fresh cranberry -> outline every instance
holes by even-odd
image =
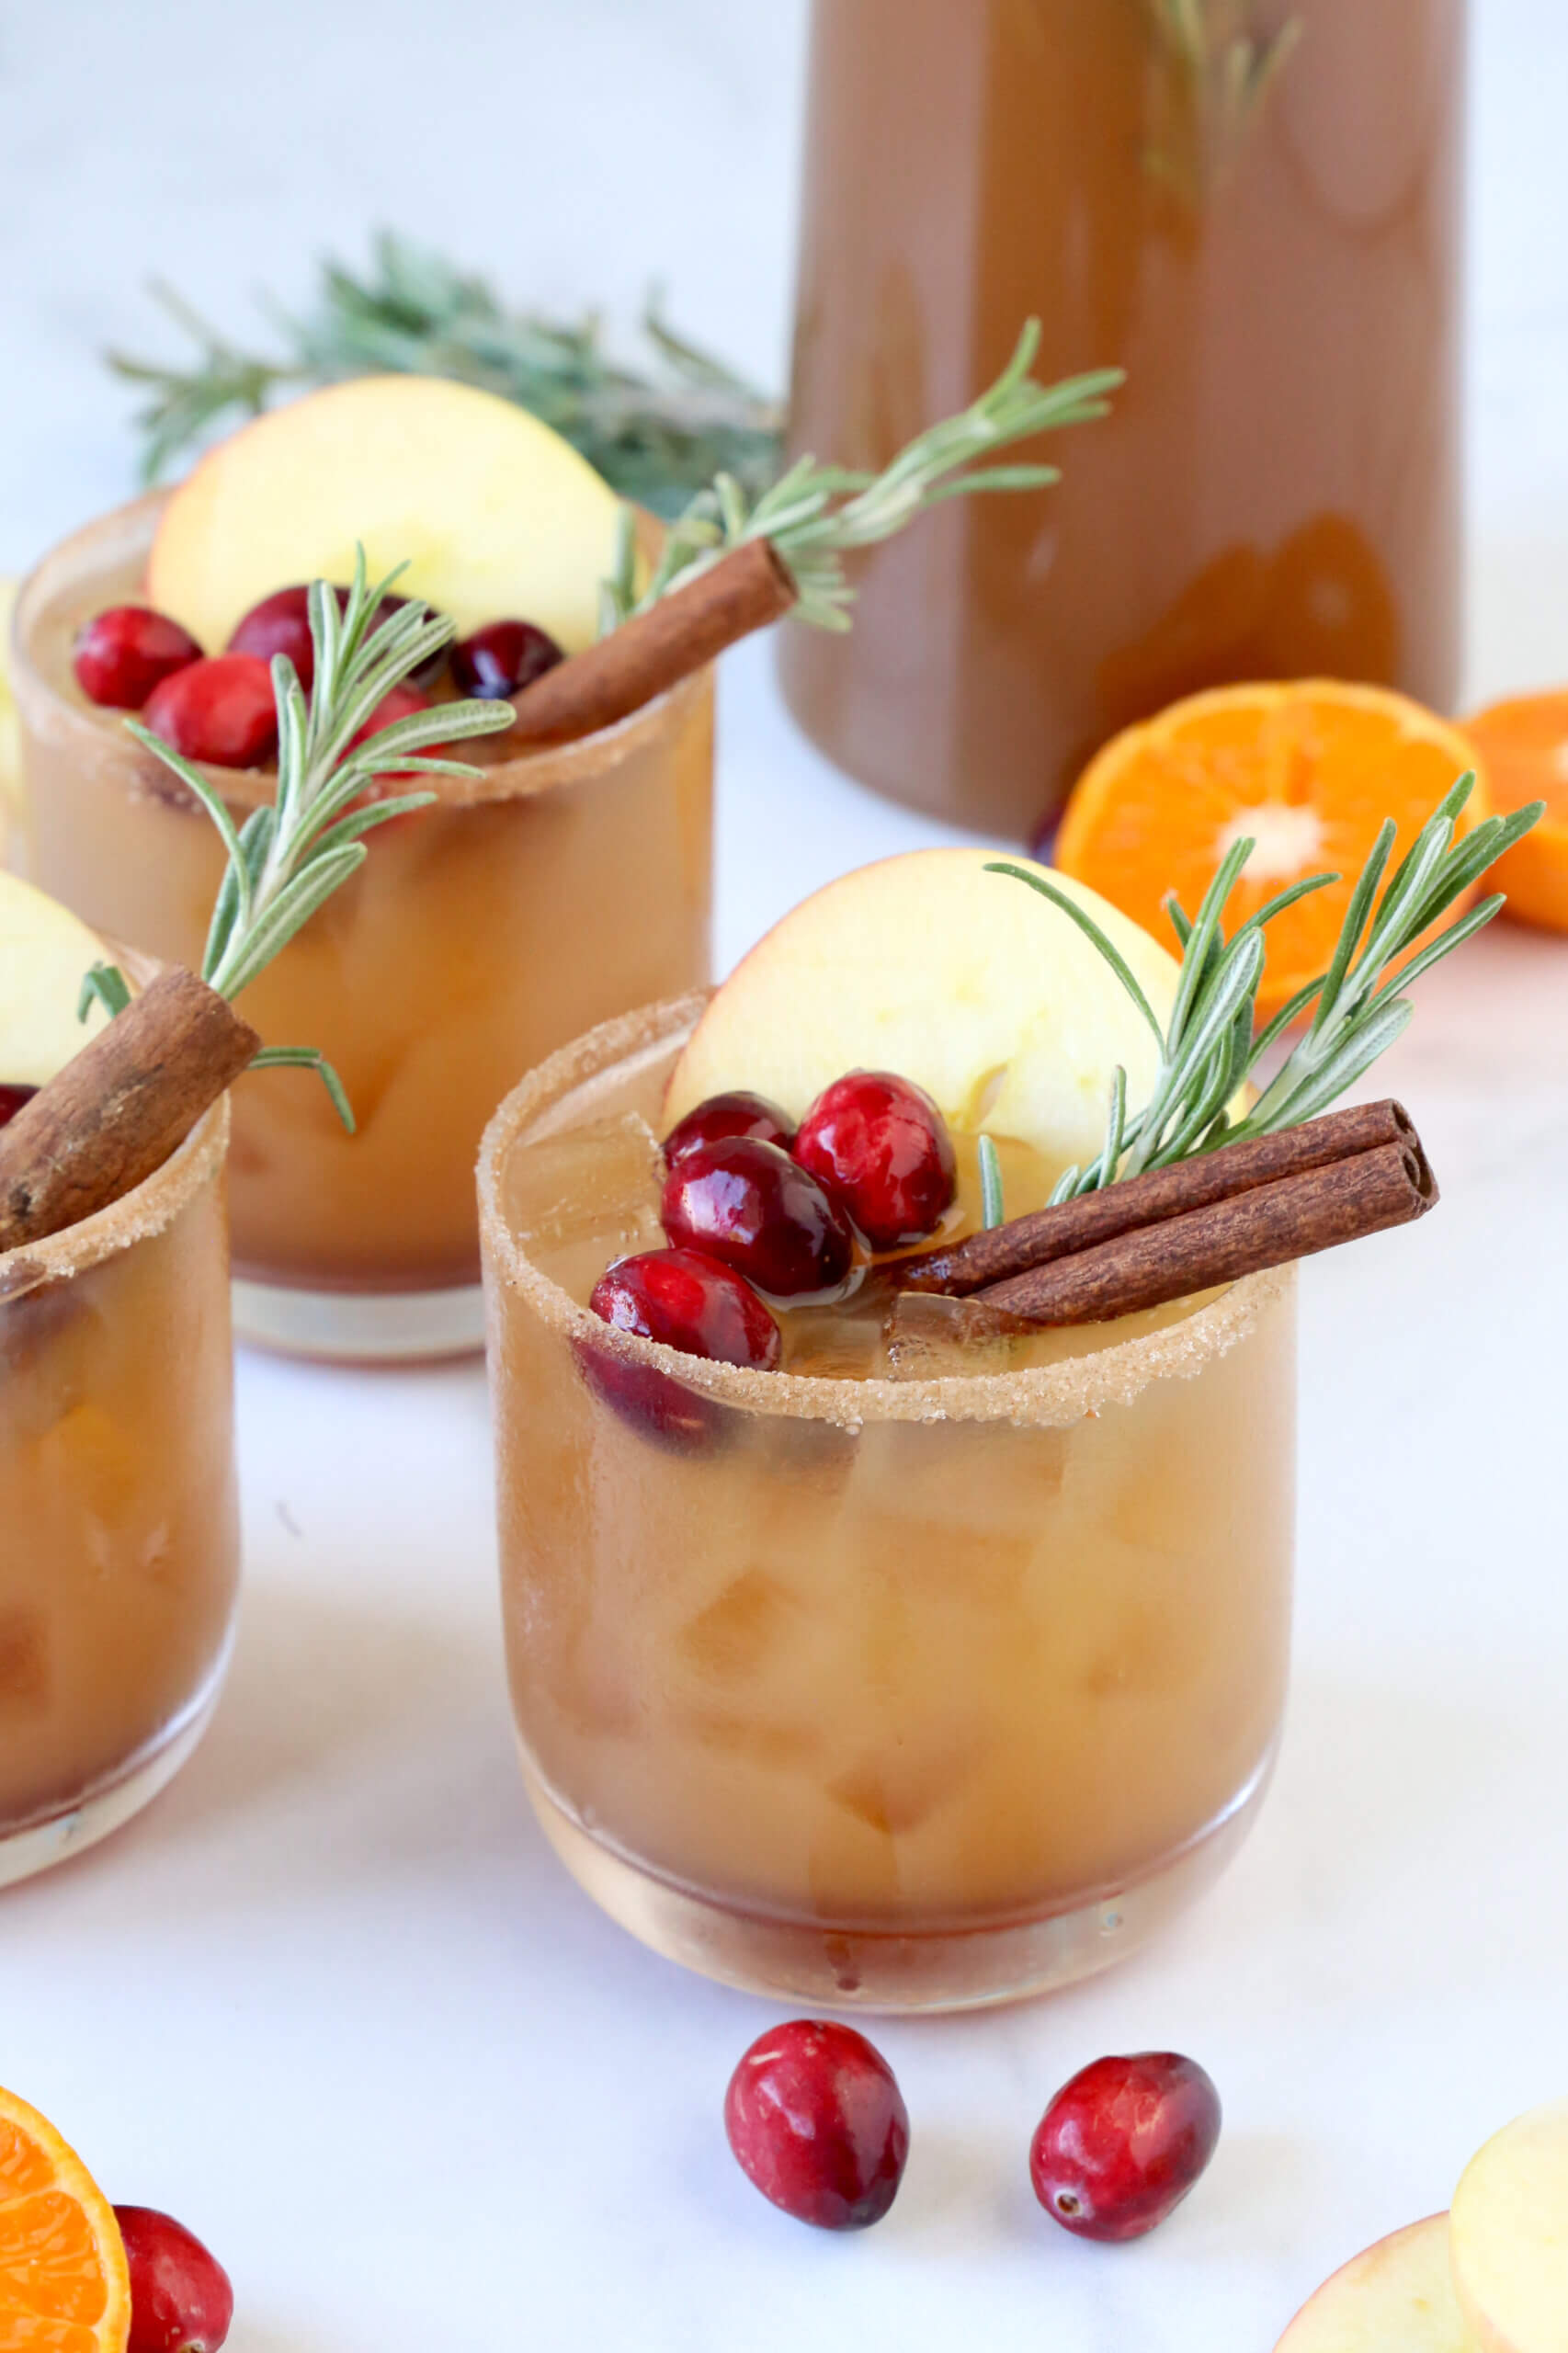
[[[10,1121],[38,1090],[34,1086],[21,1084],[0,1084],[0,1130],[7,1125]]]
[[[454,681],[463,695],[483,699],[505,699],[518,692],[563,659],[562,649],[547,632],[530,622],[505,618],[487,624],[455,643],[450,650],[450,666]]]
[[[73,658],[74,674],[80,688],[96,704],[139,710],[160,682],[202,657],[202,647],[180,624],[151,608],[134,604],[108,608],[88,621],[77,635]]]
[[[931,1097],[910,1082],[889,1073],[855,1071],[828,1086],[808,1110],[792,1146],[795,1159],[821,1181],[876,1250],[892,1248],[931,1233],[952,1200],[956,1181],[955,1156],[946,1124]]]
[[[778,1368],[781,1347],[778,1325],[754,1289],[728,1266],[694,1249],[675,1248],[635,1255],[616,1263],[600,1279],[590,1297],[590,1308],[615,1328],[637,1334],[696,1357],[769,1371]]]
[[[291,662],[303,689],[308,693],[314,677],[314,648],[309,623],[309,584],[299,584],[278,590],[256,604],[240,620],[230,638],[227,652],[255,655],[269,662],[275,654],[283,654]],[[392,594],[380,601],[371,623],[372,632],[412,599]],[[438,676],[447,657],[444,647],[415,675],[419,682],[427,686]],[[340,585],[335,590],[340,611],[347,607],[348,590]]]
[[[860,2034],[844,2025],[804,2019],[786,2023],[761,2036],[744,2054],[731,2078],[723,2108],[727,2138],[740,2165],[762,2194],[796,2219],[824,2229],[854,2231],[880,2221],[894,2201],[908,2153],[908,2115],[892,2072],[877,2050]]]
[[[783,1111],[758,1094],[736,1089],[706,1098],[676,1123],[665,1139],[663,1149],[666,1166],[673,1166],[700,1146],[734,1137],[755,1137],[789,1151],[795,1132]]]
[[[262,766],[272,756],[277,740],[276,707],[268,663],[255,655],[229,654],[195,662],[166,678],[150,696],[142,714],[147,727],[187,758],[233,769]]]
[[[131,2312],[128,2353],[215,2353],[226,2341],[233,2313],[233,2287],[224,2269],[192,2234],[164,2212],[134,2206],[115,2208],[130,2268]]]
[[[1099,2241],[1122,2242],[1141,2237],[1162,2222],[1193,2187],[1212,2156],[1221,2131],[1221,2103],[1213,2083],[1202,2067],[1177,2053],[1148,2052],[1127,2057],[1103,2057],[1085,2068],[1054,2097],[1035,2133],[1030,2151],[1030,2179],[1041,2205],[1070,2232]]]
[[[853,1234],[846,1219],[815,1178],[778,1146],[755,1137],[738,1136],[695,1147],[669,1171],[663,1192],[660,1219],[671,1243],[707,1251],[732,1267],[766,1295],[790,1297],[830,1291],[844,1282],[854,1258]]]
[[[778,1325],[754,1290],[729,1267],[696,1250],[670,1249],[639,1254],[619,1261],[601,1277],[589,1298],[590,1309],[613,1327],[660,1342],[692,1356],[760,1370],[776,1370],[782,1351]],[[578,1358],[597,1392],[624,1419],[679,1450],[708,1445],[717,1435],[724,1415],[721,1404],[658,1370],[580,1346]]]

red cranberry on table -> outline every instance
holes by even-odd
[[[593,1312],[614,1328],[663,1343],[688,1355],[759,1370],[776,1370],[782,1350],[778,1327],[758,1295],[731,1267],[698,1251],[671,1249],[639,1254],[613,1264],[597,1283],[588,1302]],[[721,1434],[725,1410],[719,1401],[689,1388],[654,1367],[631,1363],[579,1341],[575,1352],[585,1377],[600,1398],[639,1432],[677,1451],[696,1451],[713,1444]]]
[[[38,1090],[30,1085],[0,1083],[0,1130],[9,1122]]]
[[[793,1144],[794,1158],[822,1182],[876,1250],[893,1248],[931,1233],[952,1201],[957,1181],[953,1147],[942,1115],[925,1090],[891,1073],[854,1071],[827,1087],[806,1113]]]
[[[1198,2063],[1175,2052],[1147,2052],[1096,2060],[1075,2075],[1052,2099],[1032,2140],[1030,2178],[1040,2204],[1069,2231],[1093,2239],[1118,2243],[1141,2237],[1162,2222],[1195,2185],[1215,2152],[1221,2122],[1221,2100],[1210,2078]]]
[[[314,649],[309,624],[309,584],[298,584],[277,590],[252,607],[237,624],[228,642],[228,653],[253,654],[269,662],[275,654],[283,654],[291,662],[302,688],[309,692],[314,676]],[[381,598],[372,622],[372,632],[411,599],[394,595]],[[444,648],[415,674],[418,683],[428,685],[439,675],[447,655]],[[348,590],[339,585],[335,591],[340,611],[347,608]]]
[[[179,623],[147,607],[126,605],[105,609],[85,624],[76,638],[73,657],[74,673],[82,690],[97,705],[140,710],[154,688],[169,676],[202,658],[202,647]]]
[[[675,1125],[664,1141],[663,1151],[666,1166],[673,1166],[701,1145],[738,1136],[755,1137],[789,1151],[795,1132],[785,1114],[767,1098],[747,1090],[733,1090],[707,1097]]]
[[[829,1292],[843,1284],[854,1261],[853,1233],[846,1216],[813,1176],[774,1143],[742,1135],[695,1147],[669,1171],[662,1195],[661,1222],[671,1243],[705,1251],[730,1265],[763,1293],[783,1298]]]
[[[796,2019],[762,2035],[748,2050],[732,2075],[723,2108],[729,2144],[745,2174],[763,2195],[796,2219],[826,2230],[862,2229],[881,2220],[894,2201],[910,2143],[907,2112],[892,2070],[873,2046],[853,2029],[829,2022]]]
[[[257,656],[241,654],[204,658],[171,675],[153,693],[142,710],[145,726],[187,758],[216,766],[238,768],[261,767],[273,756],[277,741],[276,706],[268,664]]]
[[[503,619],[489,623],[460,640],[450,648],[450,667],[454,682],[463,695],[480,699],[505,699],[527,687],[562,659],[562,650],[546,631],[527,620]]]
[[[233,2289],[224,2269],[193,2234],[166,2214],[142,2207],[117,2206],[115,2211],[125,2246],[131,2279],[131,2319],[127,2353],[214,2353],[226,2342],[233,2311]]]

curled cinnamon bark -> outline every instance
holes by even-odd
[[[1419,1147],[1399,1142],[1359,1152],[1125,1233],[984,1288],[972,1295],[978,1303],[1038,1326],[1108,1321],[1174,1301],[1422,1217],[1438,1199],[1437,1184]]]
[[[178,968],[165,972],[100,1032],[0,1131],[0,1252],[35,1242],[81,1221],[122,1197],[164,1164],[205,1112],[261,1049],[261,1040],[223,998],[191,972]]]
[[[1389,1143],[1403,1143],[1424,1159],[1419,1139],[1403,1106],[1391,1097],[1373,1104],[1347,1107],[1295,1127],[1201,1154],[1033,1212],[951,1246],[904,1259],[890,1271],[900,1288],[963,1296],[1129,1232],[1221,1201],[1271,1181]]]
[[[761,537],[743,543],[692,582],[672,591],[582,652],[567,656],[515,698],[516,735],[524,742],[553,745],[577,740],[622,719],[710,661],[736,641],[780,618],[798,599],[794,579],[768,540]]]

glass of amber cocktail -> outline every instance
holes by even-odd
[[[233,1460],[229,1284],[222,1178],[230,1111],[221,1100],[158,1172],[110,1207],[47,1239],[0,1255],[0,1885],[30,1874],[109,1834],[151,1800],[190,1754],[211,1712],[229,1648],[240,1564]]]
[[[695,996],[608,1023],[551,1058],[512,1094],[488,1129],[480,1164],[508,1670],[525,1773],[539,1819],[570,1870],[615,1918],[661,1952],[722,1980],[807,2001],[911,2010],[983,2005],[1070,1982],[1116,1961],[1192,1899],[1238,1846],[1267,1780],[1286,1683],[1293,1540],[1294,1285],[1290,1269],[1107,1326],[950,1344],[939,1330],[954,1302],[910,1301],[886,1339],[885,1298],[786,1317],[784,1370],[761,1373],[691,1357],[608,1326],[585,1303],[610,1258],[659,1245],[656,1128],[665,1080],[702,1006]]]
[[[481,776],[429,778],[439,801],[377,833],[374,856],[244,994],[241,1009],[269,1043],[318,1045],[344,1078],[358,1128],[348,1137],[313,1074],[274,1070],[237,1083],[230,1184],[240,1334],[303,1353],[364,1358],[430,1355],[477,1345],[483,1329],[472,1167],[483,1125],[519,1072],[589,1023],[707,977],[710,903],[712,673],[689,678],[619,724],[565,746],[507,756],[505,734],[461,747]],[[89,704],[71,676],[72,642],[85,618],[137,592],[164,498],[153,495],[97,521],[49,555],[24,588],[16,620],[15,670],[28,806],[22,870],[100,931],[197,970],[224,861],[220,836],[175,777],[129,734],[120,713]],[[273,770],[203,769],[238,821],[276,792]]]

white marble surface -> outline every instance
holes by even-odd
[[[1418,1108],[1447,1199],[1429,1225],[1319,1264],[1305,1281],[1301,1633],[1290,1730],[1276,1790],[1252,1844],[1216,1895],[1153,1952],[1079,1993],[987,2018],[879,2028],[915,2117],[907,2185],[886,2225],[847,2243],[803,2233],[762,2205],[730,2165],[718,2122],[725,2075],[770,2008],[687,1978],[631,1945],[565,1882],[528,1817],[511,1757],[496,1629],[483,1376],[476,1368],[354,1378],[246,1358],[239,1378],[250,1580],[231,1688],[209,1742],[176,1789],[115,1845],[4,1899],[0,1928],[0,2076],[53,2112],[119,2195],[172,2206],[211,2237],[239,2283],[235,2353],[416,2353],[463,2346],[786,2353],[803,2344],[1085,2353],[1258,2353],[1320,2276],[1378,2233],[1442,2205],[1471,2147],[1518,2108],[1568,2088],[1564,1871],[1563,1334],[1568,1331],[1568,946],[1515,930],[1439,975],[1388,1080]],[[374,221],[415,227],[541,300],[631,309],[651,276],[672,281],[678,316],[767,376],[783,364],[801,0],[275,0],[258,12],[195,0],[0,0],[0,566],[15,566],[128,484],[123,400],[95,365],[99,342],[154,338],[139,281],[158,266],[237,333],[257,283],[299,298],[312,248],[355,249]],[[1561,255],[1568,30],[1555,0],[1481,0],[1475,222],[1473,683],[1487,688],[1568,674],[1568,272]],[[1154,2043],[1189,2048],[1221,2082],[1229,2126],[1210,2177],[1169,2229],[1131,2251],[1071,2244],[1032,2207],[1023,2159],[1043,2098],[1087,2056]],[[790,733],[756,648],[733,658],[724,688],[721,938],[727,962],[776,911],[832,870],[934,835],[837,779]]]

